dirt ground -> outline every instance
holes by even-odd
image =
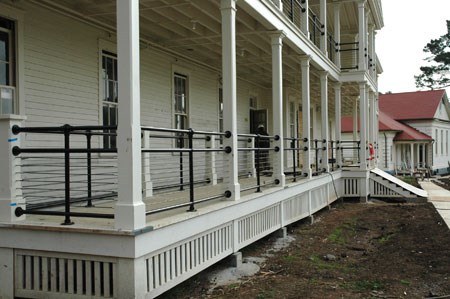
[[[305,221],[287,227],[289,235],[295,238],[289,246],[274,254],[260,265],[261,269],[256,275],[244,278],[238,283],[210,290],[211,286],[207,278],[208,273],[217,268],[224,267],[224,263],[214,266],[162,295],[161,298],[348,298],[416,298],[439,297],[450,295],[450,231],[431,204],[388,204],[382,203],[364,204],[347,202],[333,205],[332,209],[319,212],[313,225]],[[244,257],[249,256],[258,257],[269,251],[276,237],[270,236],[242,250]]]

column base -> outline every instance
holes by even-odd
[[[132,204],[125,204],[118,202],[115,207],[115,228],[119,230],[123,230],[132,231],[144,228],[146,225],[146,207],[144,203]]]
[[[242,266],[242,252],[236,252],[231,255],[230,254],[229,261],[229,265],[232,267],[238,268]]]
[[[278,238],[287,238],[287,227],[283,227],[278,230],[274,232],[274,235]]]
[[[0,266],[1,264],[0,271],[0,298],[7,299],[14,299],[14,250],[7,248],[0,248]]]
[[[238,183],[234,183],[236,184],[228,184],[228,188],[225,190],[225,194],[226,200],[233,201],[239,200],[240,198],[240,184]]]

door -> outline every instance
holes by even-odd
[[[250,133],[252,134],[256,134],[259,125],[263,125],[266,129],[267,131],[267,109],[251,109],[250,112]],[[271,135],[270,132],[269,135]]]

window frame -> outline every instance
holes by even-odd
[[[178,115],[184,115],[186,123],[186,129],[190,128],[191,122],[190,104],[191,106],[190,99],[190,72],[187,70],[179,66],[172,66],[171,79],[171,87],[172,85],[171,93],[171,98],[172,120],[172,128],[177,129],[177,124],[176,120]],[[176,99],[175,90],[176,92],[175,79],[177,77],[185,79],[185,101],[186,111],[184,114],[176,112]],[[188,143],[184,141],[182,146],[179,145],[176,139],[174,139],[173,146],[175,148],[188,148]]]
[[[20,115],[24,113],[25,101],[23,96],[24,94],[24,58],[23,54],[24,50],[24,42],[23,44],[24,36],[23,30],[24,18],[24,12],[18,9],[0,3],[0,18],[10,21],[14,23],[13,37],[13,44],[14,64],[12,69],[14,80],[14,85],[6,85],[12,87],[13,91],[13,103],[14,107],[13,113],[7,114],[1,114],[3,118],[12,115]]]

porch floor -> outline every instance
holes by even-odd
[[[261,176],[261,192],[256,192],[256,178],[243,178],[239,180],[241,191],[241,199],[238,201],[231,201],[227,200],[223,197],[194,204],[196,211],[188,212],[188,206],[178,208],[149,215],[146,217],[148,226],[152,226],[155,229],[194,217],[244,201],[274,192],[280,189],[273,184],[273,178],[269,176]],[[40,229],[81,231],[126,234],[125,232],[119,232],[114,229],[114,219],[78,217],[71,217],[74,225],[61,225],[64,219],[64,216],[30,215],[26,215],[26,220],[14,224],[14,227],[19,227]],[[189,187],[182,191],[174,191],[162,193],[157,193],[152,196],[144,199],[147,211],[151,211],[162,208],[187,203],[189,202]],[[76,203],[71,205],[71,212],[95,213],[104,214],[113,214],[116,198],[93,201],[93,207],[86,207],[84,203]],[[225,187],[223,183],[219,183],[213,186],[209,185],[199,186],[195,186],[195,198],[198,200],[218,195],[224,193]],[[286,176],[286,185],[295,184],[305,180],[299,177],[297,178],[297,182],[293,183],[292,176]],[[64,211],[64,206],[51,208],[52,211]]]

